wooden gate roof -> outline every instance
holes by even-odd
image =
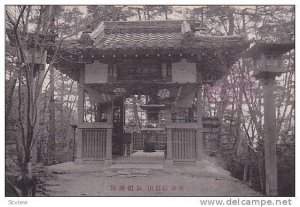
[[[74,71],[77,66],[82,67],[83,63],[93,62],[95,58],[102,62],[116,62],[125,58],[136,57],[151,57],[183,58],[192,58],[194,62],[200,63],[207,68],[211,68],[211,71],[228,69],[241,54],[249,45],[244,36],[213,36],[207,35],[198,27],[196,22],[191,20],[176,20],[172,21],[129,21],[103,22],[96,28],[92,31],[84,31],[78,40],[66,42],[62,45],[61,54],[61,58],[64,65]],[[71,76],[75,75],[70,73],[65,68],[63,72]],[[79,79],[77,74],[73,79]]]
[[[194,52],[196,53],[201,51],[205,52],[205,49],[218,49],[223,48],[223,50],[236,48],[227,52],[236,52],[245,46],[245,38],[242,36],[211,36],[203,34],[195,28],[195,21],[175,20],[177,21],[137,21],[115,22],[103,22],[93,31],[84,31],[82,37],[78,41],[68,42],[64,45],[65,49],[72,48],[93,50],[104,54],[119,55],[130,54],[130,52],[142,51],[148,54],[148,53],[160,51],[162,53],[166,52],[171,53]]]

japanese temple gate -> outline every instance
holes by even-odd
[[[65,44],[60,52],[61,61],[56,67],[62,72],[78,82],[78,108],[77,141],[77,162],[90,161],[104,161],[108,164],[112,163],[113,144],[122,134],[117,134],[123,131],[124,109],[122,105],[124,98],[133,95],[145,95],[150,97],[152,101],[165,106],[166,162],[171,163],[175,161],[194,161],[201,160],[203,152],[203,136],[202,85],[207,84],[212,84],[217,80],[224,76],[242,51],[248,46],[243,36],[208,36],[197,22],[189,20],[179,20],[177,21],[149,21],[103,22],[93,30],[83,32],[80,39]],[[185,118],[178,122],[178,115],[183,111],[187,114],[191,112],[194,118]]]

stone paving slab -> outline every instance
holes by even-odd
[[[114,164],[108,168],[115,169],[163,169],[164,167],[164,165],[162,164],[145,164],[131,163],[127,163],[121,164],[123,163],[116,163],[118,164]]]
[[[262,194],[251,189],[240,181],[230,176],[230,172],[223,169],[210,160],[203,160],[195,165],[187,164],[180,164],[166,165],[160,164],[116,163],[109,167],[105,167],[97,165],[77,165],[73,163],[64,163],[48,167],[51,173],[55,172],[46,187],[49,196],[262,196]]]

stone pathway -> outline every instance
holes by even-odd
[[[204,160],[198,165],[186,165],[175,164],[171,166],[167,165],[153,164],[129,164],[125,168],[126,164],[115,164],[109,167],[101,167],[98,165],[78,165],[69,162],[48,167],[49,171],[54,174],[53,179],[47,182],[47,188],[49,196],[261,196],[261,194],[251,189],[240,181],[230,176],[229,172],[221,168],[216,166],[210,161]]]

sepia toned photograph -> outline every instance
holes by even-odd
[[[5,5],[5,134],[5,197],[295,197],[295,5],[63,5]],[[280,205],[289,205],[290,200],[280,200]],[[201,205],[212,205],[215,203],[201,203]]]

